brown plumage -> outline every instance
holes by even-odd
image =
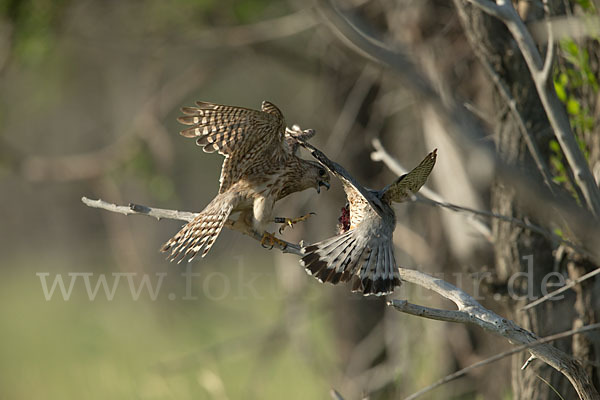
[[[319,163],[302,159],[296,156],[297,138],[306,139],[314,135],[314,131],[301,131],[296,128],[288,130],[281,111],[272,103],[264,101],[261,111],[239,107],[197,101],[197,107],[185,107],[181,109],[185,115],[178,118],[179,122],[191,126],[181,132],[183,136],[196,139],[196,143],[209,153],[216,151],[225,156],[220,177],[220,187],[217,195],[196,218],[186,225],[161,248],[163,252],[170,251],[170,259],[190,257],[190,262],[202,248],[202,258],[207,254],[230,215],[239,211],[239,216],[235,223],[238,229],[253,230],[264,235],[267,224],[273,221],[272,211],[275,202],[292,193],[314,187],[319,192],[322,185],[329,187],[329,174]]]
[[[392,239],[395,226],[395,212],[391,206],[392,202],[402,202],[415,193],[424,185],[435,164],[437,154],[435,150],[426,156],[420,164],[407,174],[403,175],[391,184],[378,191],[367,189],[361,185],[340,165],[330,160],[320,151],[307,143],[303,143],[319,161],[341,180],[348,200],[347,206],[343,208],[338,227],[339,235],[302,248],[304,255],[300,261],[308,273],[320,281],[335,284],[342,282],[352,282],[352,291],[361,292],[365,295],[383,295],[391,293],[401,283],[398,269],[395,262]]]

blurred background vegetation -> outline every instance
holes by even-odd
[[[429,183],[450,202],[489,210],[493,182],[475,185],[456,145],[444,135],[419,96],[402,85],[396,75],[356,54],[339,41],[311,4],[298,0],[110,0],[0,0],[0,206],[2,210],[0,302],[4,323],[0,333],[0,397],[8,399],[204,399],[291,399],[326,398],[333,386],[349,399],[370,395],[373,399],[401,398],[458,369],[509,347],[508,343],[471,328],[410,317],[386,308],[384,299],[364,299],[345,288],[321,285],[302,271],[295,256],[262,249],[257,242],[233,232],[224,231],[207,257],[194,263],[193,300],[183,298],[190,288],[182,275],[188,265],[170,265],[157,250],[181,226],[178,222],[117,215],[83,206],[82,195],[121,204],[134,203],[199,212],[217,192],[222,157],[203,153],[193,142],[178,135],[179,108],[199,100],[257,108],[264,99],[280,106],[288,123],[318,130],[313,142],[369,186],[378,189],[397,177],[381,163],[371,160],[372,138],[380,138],[388,151],[410,169],[436,146],[440,157]],[[404,45],[427,75],[467,102],[489,127],[505,112],[492,100],[494,87],[477,62],[451,1],[346,0],[339,3],[367,20],[386,41]],[[462,217],[417,202],[397,205],[396,256],[401,264],[439,275],[469,292],[480,289],[486,305],[499,311],[512,309],[503,291],[475,287],[482,272],[495,271],[494,247]],[[573,119],[573,126],[592,166],[598,159],[598,41],[594,38],[561,42],[555,77],[557,91]],[[296,194],[278,204],[277,215],[295,217],[312,210],[318,215],[284,233],[285,240],[313,242],[332,235],[345,198],[338,182],[330,191],[317,195],[313,190]],[[135,273],[135,286],[146,273],[154,286],[165,275],[156,300],[145,290],[134,300],[123,277],[112,301],[102,291],[91,301],[80,276],[68,301],[56,290],[51,300],[46,300],[38,273],[48,273],[48,286],[60,273],[68,287],[71,273],[92,273],[92,287],[103,273],[111,286],[114,273]],[[476,371],[437,390],[430,398],[481,399],[511,399],[510,359]],[[546,137],[544,152],[551,161],[556,183],[570,190],[560,147]],[[394,296],[436,306],[449,306],[447,302],[404,285]],[[565,6],[574,13],[597,14],[594,2],[572,1]],[[492,142],[492,130],[478,139]]]

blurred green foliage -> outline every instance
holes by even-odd
[[[570,117],[570,121],[578,143],[584,155],[588,160],[590,152],[586,142],[586,135],[590,134],[594,128],[596,123],[589,100],[595,98],[599,91],[599,83],[590,61],[590,56],[586,47],[572,39],[561,39],[558,44],[558,54],[559,60],[554,70],[553,81],[557,96],[563,102]],[[554,170],[554,182],[567,185],[575,198],[577,197],[575,192],[569,185],[562,151],[558,142],[553,139],[549,142],[550,150],[550,163]],[[578,0],[577,2],[585,12],[591,14],[595,12],[595,7],[592,2],[585,0]]]
[[[246,23],[253,22],[262,18],[267,7],[274,3],[270,0],[245,0],[247,1],[235,2],[233,8],[234,14],[237,18],[238,22],[242,23]]]
[[[594,126],[594,120],[591,109],[581,94],[582,89],[590,90],[594,93],[598,92],[599,87],[597,78],[591,68],[589,56],[587,49],[583,48],[573,40],[569,39],[560,40],[559,46],[561,54],[565,61],[565,67],[561,68],[557,68],[554,78],[554,85],[559,99],[566,105],[567,111],[570,115],[572,125],[576,132],[581,136],[582,132],[589,132]]]
[[[585,11],[590,13],[594,13],[596,11],[596,7],[593,1],[591,0],[575,0],[576,3]]]
[[[299,332],[306,332],[312,351],[317,352],[320,365],[314,364],[296,347],[290,346],[288,334],[273,322],[279,320],[282,310],[284,293],[278,292],[274,274],[262,264],[244,265],[246,275],[259,274],[264,278],[254,284],[262,297],[248,296],[238,299],[235,291],[217,301],[203,295],[202,278],[195,279],[192,293],[198,299],[188,301],[167,299],[166,292],[171,291],[182,297],[186,286],[177,281],[180,271],[175,266],[169,273],[172,282],[164,283],[158,298],[155,302],[143,290],[138,301],[133,300],[125,282],[121,282],[112,301],[106,299],[101,289],[95,301],[89,301],[80,280],[75,286],[70,299],[65,302],[57,290],[50,301],[45,301],[40,282],[33,268],[23,267],[6,275],[0,284],[0,290],[5,298],[14,300],[0,302],[0,314],[12,321],[0,331],[0,341],[4,343],[0,365],[1,397],[13,399],[105,399],[109,398],[138,399],[246,399],[285,398],[294,399],[321,398],[329,389],[328,377],[322,371],[332,367],[334,345],[329,326],[330,314],[315,306],[303,324],[293,327]],[[65,268],[48,261],[43,268],[52,272],[49,281],[58,273],[63,273],[66,280],[75,267]],[[219,272],[236,284],[236,271],[220,268]],[[216,273],[215,269],[203,264],[202,274]],[[98,266],[95,271],[103,271],[111,277],[105,266]]]
[[[42,62],[55,44],[57,31],[60,27],[60,20],[62,14],[70,2],[69,0],[0,0],[0,14],[13,23],[14,39],[13,55],[25,65],[33,65]]]

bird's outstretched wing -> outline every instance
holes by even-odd
[[[308,150],[322,164],[341,180],[350,205],[350,213],[351,225],[355,226],[360,223],[365,212],[365,207],[372,208],[378,215],[383,216],[383,207],[381,201],[375,195],[365,188],[352,177],[345,168],[331,160],[320,151],[310,144],[304,141],[300,140],[300,144]]]
[[[267,101],[262,102],[261,111],[242,107],[223,105],[199,101],[195,103],[198,107],[182,107],[182,111],[185,115],[178,118],[179,123],[192,126],[181,131],[181,135],[190,138],[197,138],[197,143],[206,152],[212,152],[217,151],[224,155],[229,155],[236,151],[250,148],[260,142],[266,147],[272,143],[281,143],[285,132],[285,120],[280,110],[273,104]]]
[[[410,196],[418,192],[425,183],[435,164],[437,155],[437,149],[435,149],[425,157],[420,164],[408,173],[403,175],[391,184],[385,187],[382,191],[382,200],[388,203],[395,202],[401,202],[405,200]]]
[[[262,102],[261,111],[240,107],[198,101],[195,107],[185,107],[181,109],[185,115],[178,118],[179,123],[192,126],[181,131],[182,136],[196,139],[197,144],[202,147],[205,152],[212,152],[217,151],[226,157],[222,170],[220,179],[221,183],[220,193],[222,193],[250,169],[254,168],[265,160],[284,155],[288,150],[283,141],[286,127],[285,120],[280,110],[273,104],[267,101]]]

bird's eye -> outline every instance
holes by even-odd
[[[326,172],[325,170],[321,168],[318,172],[319,176],[321,176],[321,177],[325,176]]]

